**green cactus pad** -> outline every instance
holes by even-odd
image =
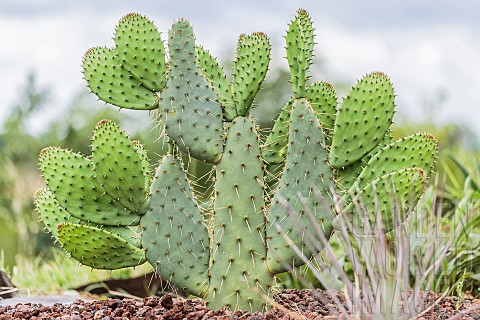
[[[146,261],[144,251],[132,245],[127,241],[114,234],[104,230],[90,226],[68,223],[64,223],[58,226],[58,235],[64,249],[74,258],[83,264],[98,269],[106,269],[111,270],[141,265]]]
[[[54,197],[53,193],[47,188],[45,188],[37,192],[34,200],[36,209],[40,217],[48,231],[50,232],[54,239],[59,240],[57,229],[58,225],[65,222],[77,224],[81,221],[76,218],[71,216],[64,208],[60,206],[58,202]]]
[[[226,121],[232,121],[237,115],[230,85],[227,79],[223,68],[218,63],[215,57],[212,56],[209,51],[200,46],[196,46],[196,53],[197,59],[196,61],[204,76],[207,79],[217,95],[219,101],[223,108],[224,117]]]
[[[165,88],[167,67],[165,59],[165,48],[159,32],[153,22],[144,16],[136,13],[131,13],[124,16],[116,27],[114,40],[115,42],[117,55],[122,63],[122,68],[126,70],[145,87],[152,91],[158,92]]]
[[[300,249],[308,257],[311,253],[305,244],[304,236],[313,230],[307,227],[312,224],[305,210],[309,210],[328,236],[332,230],[330,217],[324,206],[331,204],[330,189],[333,185],[333,176],[331,167],[327,163],[328,154],[325,144],[325,139],[316,114],[305,99],[301,99],[294,102],[291,117],[288,151],[284,170],[279,185],[279,189],[275,194],[268,212],[268,219],[267,234],[269,251],[268,264],[270,271],[276,273],[285,270],[284,264],[297,266],[303,264],[292,249],[286,242],[285,237],[288,236]],[[292,210],[296,216],[289,216],[286,210]],[[319,201],[316,192],[322,194],[323,200]]]
[[[395,107],[394,100],[394,91],[391,83],[388,77],[384,73],[375,72],[365,76],[351,89],[348,95],[343,101],[341,108],[337,111],[329,161],[332,166],[336,168],[344,167],[360,159],[382,142],[392,122]]]
[[[103,225],[135,225],[139,223],[139,216],[132,213],[108,195],[95,178],[93,170],[93,163],[89,160],[81,156],[70,151],[54,147],[50,147],[42,150],[39,157],[40,161],[40,167],[42,171],[46,182],[59,204],[63,207],[73,216],[87,222]]]
[[[306,96],[306,84],[308,69],[312,63],[314,42],[314,31],[312,22],[308,12],[302,9],[299,9],[295,18],[290,24],[286,37],[286,50],[288,63],[290,68],[292,87],[295,98],[301,98]]]
[[[349,165],[346,167],[337,169],[336,174],[337,183],[336,186],[336,191],[341,194],[349,189],[355,182],[360,173],[361,173],[366,165],[374,155],[378,153],[381,149],[390,144],[392,139],[390,130],[388,131],[384,138],[383,142],[378,145],[362,158]]]
[[[177,20],[169,31],[170,70],[166,87],[163,92],[160,104],[160,108],[167,133],[180,149],[188,153],[195,158],[213,163],[218,162],[222,156],[223,142],[222,138],[223,122],[222,109],[216,98],[216,94],[202,75],[196,63],[195,48],[195,38],[190,24],[184,20]]]
[[[171,282],[173,286],[183,289],[194,295],[203,296],[208,286],[208,280],[207,273],[209,261],[209,239],[208,234],[201,211],[196,202],[186,175],[179,160],[175,159],[173,155],[166,155],[162,161],[153,180],[147,205],[147,213],[141,218],[142,236],[142,245],[146,250],[147,259],[164,279]]]
[[[94,47],[87,51],[83,58],[83,71],[84,77],[90,89],[97,97],[105,102],[122,108],[142,110],[150,110],[155,109],[158,105],[158,99],[156,94],[141,85],[137,80],[133,79],[127,71],[121,67],[121,63],[116,54],[114,49],[103,47]]]
[[[404,168],[406,169],[397,170],[376,179],[368,184],[365,188],[354,190],[349,196],[352,200],[345,209],[343,213],[335,218],[333,224],[334,228],[338,229],[340,225],[339,219],[347,218],[357,227],[364,225],[364,219],[368,219],[371,222],[375,222],[380,215],[386,232],[393,228],[394,214],[400,214],[400,221],[404,221],[406,217],[417,201],[418,201],[424,190],[426,178],[425,172],[419,168]]]
[[[427,178],[432,172],[437,152],[437,144],[436,140],[432,135],[424,133],[419,133],[400,139],[391,143],[377,152],[369,161],[356,180],[356,184],[352,187],[362,189],[369,183],[378,177],[403,168],[412,168],[416,167],[422,169]]]
[[[234,61],[233,83],[232,82],[234,98],[238,115],[243,116],[247,115],[253,103],[254,98],[258,92],[267,72],[270,60],[270,42],[265,33],[257,32],[250,35],[241,34],[239,38],[235,62]]]
[[[258,294],[262,293],[268,295],[273,281],[273,275],[268,272],[265,263],[266,258],[264,198],[263,166],[260,155],[259,143],[254,123],[249,117],[236,117],[228,129],[224,155],[216,168],[214,233],[214,238],[212,244],[212,259],[210,271],[210,288],[206,299],[208,307],[216,309],[226,304],[230,309],[255,310],[262,310],[265,306],[265,300]]]
[[[70,215],[64,208],[60,206],[58,202],[54,197],[53,193],[47,188],[46,188],[39,191],[35,196],[35,203],[36,209],[40,217],[47,229],[57,241],[60,241],[57,229],[58,225],[64,223],[81,224],[85,224],[87,223]],[[140,237],[131,227],[103,226],[98,225],[94,227],[104,229],[117,235],[134,245],[140,248]],[[133,228],[138,228],[138,226],[134,226]]]
[[[265,161],[270,164],[279,164],[284,162],[287,151],[288,139],[288,134],[290,117],[290,113],[292,109],[294,99],[291,99],[281,110],[280,114],[275,122],[271,132],[267,138],[267,139],[262,150],[262,156]]]
[[[337,108],[338,103],[335,91],[329,83],[325,82],[316,82],[316,83],[309,85],[306,90],[306,96],[311,106],[316,113],[325,135],[325,138],[327,145],[331,145],[331,139],[333,132],[334,125]]]
[[[95,129],[92,144],[92,158],[95,174],[98,181],[106,192],[110,196],[126,208],[133,213],[141,215],[146,211],[146,193],[145,186],[144,165],[142,155],[137,152],[137,147],[128,137],[115,123],[107,120],[102,120],[97,125]]]

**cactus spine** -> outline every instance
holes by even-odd
[[[270,295],[275,285],[275,275],[301,264],[286,236],[308,257],[314,255],[307,240],[312,224],[307,213],[329,234],[336,225],[331,216],[334,188],[341,196],[346,209],[337,213],[354,218],[363,213],[354,205],[361,199],[368,200],[366,215],[375,209],[374,201],[379,201],[381,211],[388,216],[392,195],[399,197],[399,204],[406,207],[409,199],[419,199],[435,160],[437,145],[432,135],[420,134],[391,142],[389,129],[394,112],[394,94],[391,82],[383,73],[375,72],[364,77],[354,86],[338,109],[336,95],[331,85],[324,82],[308,83],[308,70],[313,61],[314,28],[308,12],[300,9],[288,29],[286,39],[287,59],[290,67],[293,96],[282,110],[269,136],[265,140],[259,136],[255,120],[248,115],[265,76],[270,58],[270,42],[265,34],[241,35],[238,42],[232,83],[228,83],[224,70],[207,50],[196,45],[192,28],[186,20],[180,19],[173,24],[168,34],[169,60],[165,60],[165,49],[160,34],[150,20],[140,14],[130,14],[121,19],[115,33],[115,48],[96,47],[86,52],[83,60],[84,76],[90,89],[102,100],[121,108],[148,110],[158,108],[164,134],[172,144],[171,152],[163,157],[152,180],[146,152],[138,142],[131,141],[118,126],[106,120],[100,122],[94,131],[91,158],[53,147],[44,149],[40,155],[40,166],[48,187],[35,195],[37,209],[48,230],[72,256],[84,264],[97,268],[113,269],[137,265],[147,261],[154,266],[158,274],[173,285],[206,300],[209,307],[217,309],[225,305],[231,309],[264,310],[267,306],[262,294]],[[181,159],[182,154],[214,164],[215,176],[213,214],[198,203]],[[267,178],[269,168],[276,168],[281,175]]]

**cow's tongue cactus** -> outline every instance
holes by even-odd
[[[148,261],[160,276],[175,286],[205,299],[209,307],[216,309],[226,304],[230,309],[263,310],[267,305],[264,295],[271,295],[276,275],[302,263],[288,243],[293,243],[309,258],[313,253],[308,234],[315,230],[308,213],[312,213],[315,221],[328,236],[337,222],[332,217],[334,191],[341,196],[346,209],[336,213],[357,220],[358,215],[379,209],[386,218],[390,215],[392,198],[404,207],[421,195],[436,156],[436,140],[429,134],[418,134],[392,142],[389,129],[394,112],[394,92],[389,78],[379,71],[366,75],[351,90],[338,109],[336,95],[331,85],[321,82],[309,84],[307,74],[313,58],[314,33],[311,19],[306,11],[300,9],[288,29],[286,39],[287,59],[290,67],[293,96],[283,108],[269,136],[265,139],[260,138],[254,119],[248,115],[255,96],[264,80],[270,58],[270,42],[263,32],[240,36],[234,66],[232,83],[228,82],[224,70],[207,50],[196,45],[192,28],[186,20],[176,20],[168,34],[169,61],[165,61],[165,49],[160,34],[150,20],[138,14],[130,14],[121,19],[115,34],[115,48],[96,47],[86,52],[83,63],[84,75],[89,87],[101,100],[119,107],[144,110],[159,108],[163,132],[172,144],[171,153],[164,156],[152,180],[146,152],[140,144],[131,140],[112,122],[104,120],[98,124],[93,136],[92,157],[86,158],[67,150],[51,147],[43,149],[39,163],[48,187],[35,195],[37,209],[47,228],[69,253],[83,264],[96,268],[113,269],[138,265]],[[214,195],[212,205],[199,205],[181,159],[182,154],[214,164]],[[281,174],[274,176],[267,172],[273,167]],[[356,204],[365,201],[360,212]]]

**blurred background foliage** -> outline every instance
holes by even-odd
[[[55,273],[61,279],[57,287],[68,288],[71,283],[66,276],[73,267],[71,261],[65,262],[62,251],[53,249],[54,245],[35,213],[32,201],[34,194],[44,186],[38,168],[37,156],[44,146],[55,145],[87,155],[91,154],[89,143],[94,125],[101,119],[110,119],[118,123],[130,136],[146,145],[152,165],[156,164],[163,153],[162,144],[158,139],[159,127],[155,120],[155,113],[121,111],[97,101],[85,89],[71,99],[70,105],[58,111],[55,118],[32,132],[31,127],[39,121],[46,121],[42,115],[54,98],[48,88],[39,86],[34,73],[30,73],[26,78],[24,86],[18,94],[18,102],[9,107],[10,113],[0,126],[0,247],[2,254],[0,260],[0,269],[13,270],[17,281],[17,286],[31,286],[33,273]],[[437,138],[441,147],[437,167],[437,177],[436,196],[442,199],[442,208],[438,224],[443,229],[453,233],[453,223],[469,210],[475,221],[479,220],[477,206],[480,194],[480,154],[477,138],[471,129],[452,123],[439,126],[432,117],[420,117],[428,120],[422,123],[415,122],[411,119],[396,119],[394,135],[398,137],[420,131],[430,132]],[[458,239],[457,244],[450,254],[451,263],[445,262],[442,271],[447,283],[450,287],[461,279],[467,280],[469,293],[477,295],[480,284],[480,239],[478,235],[478,223],[472,223]],[[291,95],[288,81],[289,73],[282,69],[271,70],[256,101],[257,107],[253,113],[262,129],[268,131],[281,108]],[[191,163],[189,170],[194,171],[199,179],[199,196],[206,198],[210,197],[208,177],[209,167],[200,163]],[[441,96],[417,106],[427,115],[431,114],[436,105],[441,103]],[[286,276],[282,278],[286,285],[300,287],[301,283]],[[349,84],[333,83],[343,97]],[[97,279],[96,273],[89,270],[84,271],[92,275],[87,279]],[[440,290],[444,288],[440,280],[434,286]],[[344,263],[348,270],[348,260]]]

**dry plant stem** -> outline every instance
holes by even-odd
[[[18,292],[21,290],[17,288],[7,287],[0,287],[0,295],[4,295],[12,293]]]
[[[305,320],[305,318],[298,313],[292,311],[286,308],[282,305],[278,303],[271,297],[260,291],[256,289],[254,289],[256,293],[270,305],[274,308],[277,308],[285,313],[286,317],[288,316],[296,320]]]
[[[123,292],[112,290],[108,290],[108,294],[109,294],[120,297],[131,299],[133,299],[137,301],[142,301],[143,299],[143,298],[133,295]]]
[[[427,313],[429,311],[441,301],[445,298],[448,292],[448,290],[446,290],[437,300],[426,308],[421,312],[415,316],[411,318],[412,320],[417,319],[421,317]],[[428,293],[424,294],[427,295]],[[451,318],[449,319],[451,320]]]

